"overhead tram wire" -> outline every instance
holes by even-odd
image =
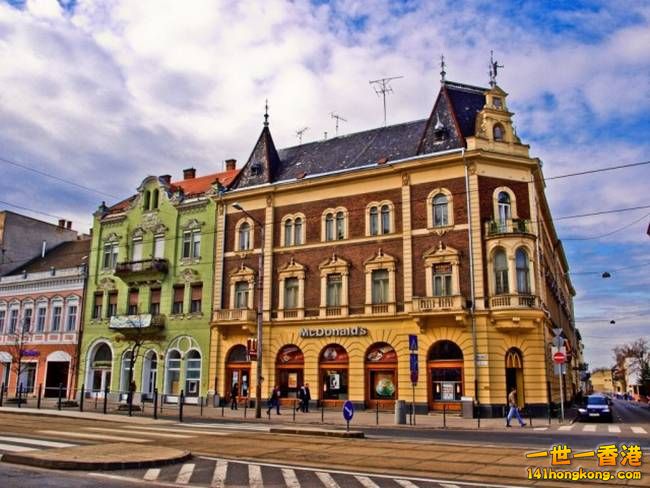
[[[544,178],[544,181],[547,181],[569,177],[580,176],[602,172],[610,171],[619,169],[623,169],[645,165],[650,164],[650,161],[641,161],[643,162],[632,163],[620,165],[604,167],[590,170],[586,170],[581,172],[570,173],[562,175],[553,176]]]
[[[621,227],[606,233],[600,235],[587,237],[580,237],[570,238],[572,237],[561,239],[564,241],[579,241],[594,240],[599,239],[610,236],[628,228],[650,216],[650,213],[648,213]]]

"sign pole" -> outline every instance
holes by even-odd
[[[563,380],[563,365],[564,364],[560,365],[560,376],[559,374],[560,382],[560,413],[561,411],[560,423],[564,423],[564,401]]]
[[[415,383],[412,383],[412,424],[415,425],[416,425],[415,403]]]

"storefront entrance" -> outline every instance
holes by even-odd
[[[89,378],[87,384],[91,384],[91,395],[94,397],[103,397],[106,389],[110,389],[111,385],[112,357],[112,352],[110,348],[105,342],[97,346],[91,357],[88,374]]]
[[[296,399],[299,388],[304,382],[303,372],[304,370],[304,357],[303,353],[298,346],[292,345],[286,345],[281,348],[277,356],[276,363],[276,382],[280,389],[281,394],[281,398]]]
[[[366,394],[366,405],[370,408],[375,408],[378,404],[380,408],[394,408],[394,402],[398,395],[397,388],[397,355],[393,347],[386,343],[374,343],[366,352],[365,358]]]
[[[69,367],[69,362],[55,361],[47,361],[47,367],[44,397],[58,397],[60,385],[62,389],[61,394],[62,398],[67,398],[68,379]]]
[[[349,360],[347,352],[342,346],[335,344],[331,344],[322,349],[319,359],[320,381],[320,390],[322,393],[322,400],[326,406],[338,406],[348,399],[348,370]]]
[[[525,403],[524,392],[523,369],[523,360],[521,351],[516,348],[511,348],[506,353],[505,361],[506,373],[506,395],[510,393],[513,387],[517,389],[517,398],[518,404],[523,406]],[[508,403],[507,396],[506,398],[506,406]]]
[[[461,350],[454,342],[443,340],[433,344],[429,352],[427,364],[430,388],[429,397],[429,408],[433,410],[440,410],[461,411],[461,397],[463,393],[463,355]]]
[[[238,389],[238,401],[244,401],[250,396],[250,376],[251,364],[247,352],[246,346],[242,345],[235,345],[229,352],[226,359],[226,389],[224,396],[229,402],[232,389],[236,382]]]

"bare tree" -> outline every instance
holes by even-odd
[[[614,376],[617,378],[621,376],[625,377],[631,374],[638,376],[644,394],[647,394],[650,388],[650,346],[646,338],[640,338],[630,343],[617,346],[613,349],[616,362],[616,368],[617,372]]]
[[[8,352],[12,359],[11,368],[16,376],[16,396],[22,384],[21,377],[28,367],[28,363],[23,362],[25,357],[30,357],[29,351],[25,347],[31,343],[31,334],[30,330],[31,322],[30,318],[29,323],[24,316],[19,316],[16,324],[9,329],[7,334],[9,342]]]

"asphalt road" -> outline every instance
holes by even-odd
[[[115,488],[132,488],[138,485],[135,480],[130,481],[88,477],[88,473],[68,473],[51,471],[12,465],[4,463],[0,463],[0,485],[4,488]]]
[[[613,399],[613,410],[616,421],[622,423],[650,423],[650,406],[642,406],[633,402],[617,399]]]

